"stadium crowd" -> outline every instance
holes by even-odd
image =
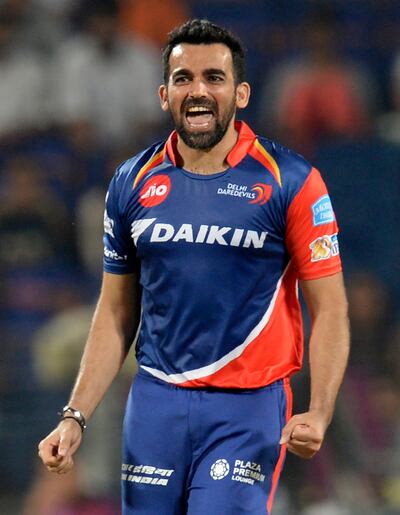
[[[257,131],[290,146],[313,162],[321,171],[329,187],[341,229],[340,239],[349,298],[353,349],[335,417],[322,451],[309,463],[288,455],[273,515],[394,515],[400,513],[400,194],[400,5],[396,0],[339,1],[285,0],[276,3],[263,0],[57,0],[0,0],[0,330],[3,358],[0,362],[0,512],[9,515],[117,515],[119,494],[119,437],[123,407],[134,368],[134,356],[91,422],[75,471],[66,476],[52,477],[38,465],[36,444],[52,426],[70,388],[86,336],[102,268],[102,223],[105,190],[117,164],[152,142],[166,137],[171,125],[158,106],[157,89],[161,79],[160,49],[168,31],[189,17],[204,17],[236,30],[247,46],[248,78],[253,87],[253,99],[244,117]],[[296,411],[306,406],[308,367],[293,380]]]

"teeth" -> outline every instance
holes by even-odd
[[[207,108],[203,107],[192,107],[188,109],[188,112],[209,112],[211,111]]]

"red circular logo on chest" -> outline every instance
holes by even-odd
[[[145,207],[152,207],[161,204],[167,197],[171,189],[171,183],[170,178],[166,175],[158,175],[153,177],[146,181],[141,190],[139,194],[139,202]]]

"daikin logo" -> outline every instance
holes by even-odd
[[[261,232],[225,226],[211,225],[200,224],[198,227],[188,223],[184,223],[177,227],[167,223],[155,223],[157,218],[151,218],[147,219],[140,219],[133,222],[131,226],[131,236],[136,246],[138,239],[146,230],[151,228],[151,232],[149,240],[152,243],[179,242],[183,241],[188,243],[231,246],[234,247],[254,248],[259,249],[263,248],[268,232],[266,231]]]

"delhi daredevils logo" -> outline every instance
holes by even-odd
[[[252,188],[251,191],[255,192],[256,196],[253,200],[249,201],[250,204],[258,204],[262,205],[268,202],[272,194],[272,187],[273,186],[262,183],[255,183]]]
[[[167,197],[171,189],[171,183],[170,178],[166,175],[158,175],[149,179],[144,185],[141,190],[139,194],[139,202],[145,207],[152,207],[161,204]]]

